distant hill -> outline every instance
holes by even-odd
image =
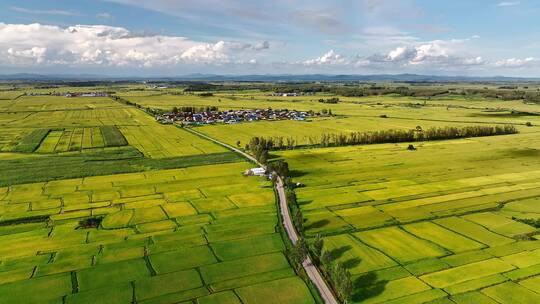
[[[383,81],[388,82],[454,82],[540,82],[540,78],[531,78],[509,77],[500,76],[486,77],[454,76],[443,76],[408,74],[390,74],[368,75],[356,75],[346,74],[340,75],[318,74],[304,74],[298,75],[286,74],[278,75],[274,74],[260,75],[229,75],[207,74],[195,74],[176,76],[152,77],[118,76],[113,76],[84,74],[76,75],[19,73],[17,74],[10,74],[0,75],[0,80],[7,81],[105,81],[141,81],[145,80],[154,81],[234,81],[261,82],[314,82],[318,81],[329,82],[359,81],[368,82],[379,82]]]

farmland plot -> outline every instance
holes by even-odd
[[[102,127],[63,129],[52,130],[48,133],[39,146],[36,152],[41,153],[57,153],[75,151],[79,151],[86,149],[123,146],[127,145],[126,140],[117,128],[113,126],[102,126]]]
[[[120,129],[127,139],[128,143],[136,148],[146,156],[152,158],[163,158],[179,156],[214,153],[227,151],[225,149],[212,143],[202,139],[186,131],[177,128],[173,126],[161,126],[154,122],[156,125],[141,127],[120,127]]]
[[[276,303],[314,303],[313,297],[304,282],[296,276],[284,254],[285,247],[280,235],[276,233],[277,217],[273,192],[268,181],[261,187],[260,180],[240,175],[250,164],[240,163],[200,166],[151,172],[89,177],[13,186],[0,189],[0,294],[9,293],[9,298],[2,297],[2,303],[17,303],[22,298],[34,301],[36,296],[27,294],[29,290],[46,292],[45,300],[73,303],[94,303],[96,297],[106,297],[110,303],[138,302],[142,303],[196,301],[203,303],[218,301],[256,303],[272,294],[286,293],[274,299]],[[85,220],[91,218],[101,220],[97,227],[84,225]],[[9,221],[28,222],[17,226]],[[203,205],[202,200],[213,201]]]
[[[430,142],[421,145],[415,152],[407,151],[406,145],[382,145],[298,150],[278,152],[297,176],[293,179],[307,186],[296,190],[299,204],[305,218],[304,226],[308,236],[324,234],[325,249],[350,270],[357,285],[352,300],[363,303],[418,303],[435,300],[451,300],[459,304],[474,299],[488,303],[518,303],[518,294],[524,299],[536,301],[537,291],[534,283],[540,272],[540,242],[534,238],[538,230],[513,218],[529,218],[540,212],[536,197],[540,196],[540,162],[529,152],[540,148],[540,142],[533,134],[518,134],[503,139],[494,137],[469,140]],[[519,285],[521,279],[531,277],[531,283]],[[437,161],[426,161],[435,157]]]

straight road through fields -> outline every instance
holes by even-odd
[[[308,276],[318,290],[325,303],[330,304],[337,304],[339,303],[324,279],[316,267],[312,262],[308,255],[302,264]],[[296,244],[299,238],[296,230],[292,222],[286,199],[285,191],[282,179],[278,176],[276,183],[276,189],[278,193],[280,212],[283,220],[283,224],[289,238],[293,244]],[[188,131],[222,146],[231,150],[239,154],[255,163],[259,166],[265,168],[263,164],[259,163],[255,158],[241,150],[194,130],[189,128],[184,129]]]

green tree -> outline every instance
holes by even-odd
[[[307,258],[308,252],[308,248],[307,243],[304,238],[299,238],[296,243],[295,246],[298,257],[302,262]]]
[[[315,239],[313,243],[313,250],[317,258],[319,259],[321,258],[322,250],[323,252],[324,243],[323,239],[320,234],[317,234]]]
[[[297,201],[297,199],[295,191],[293,189],[287,188],[286,193],[286,198],[288,205],[296,205]]]
[[[296,208],[296,209],[293,216],[293,222],[298,232],[301,234],[303,233],[303,227],[304,219],[301,210],[298,208]]]

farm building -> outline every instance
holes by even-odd
[[[253,168],[245,171],[244,174],[246,176],[264,176],[266,172],[267,171],[263,168]]]

